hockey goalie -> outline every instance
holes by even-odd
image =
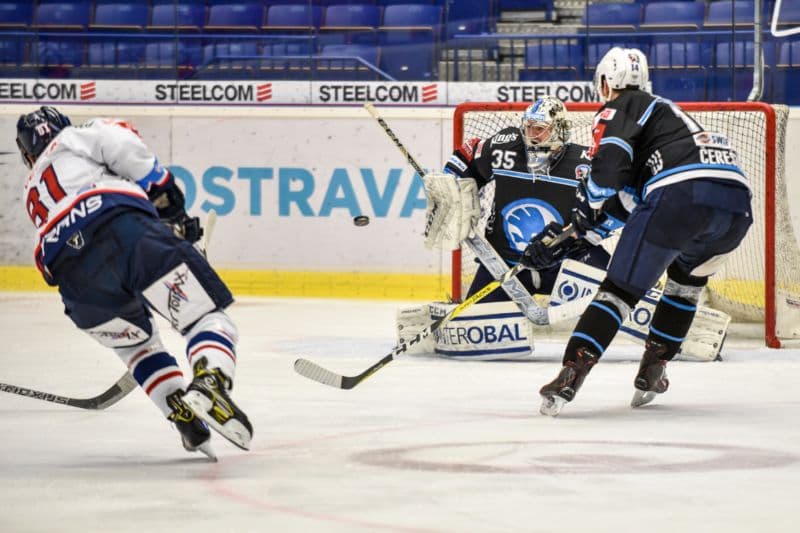
[[[580,182],[590,173],[588,147],[570,142],[570,123],[562,101],[550,97],[537,100],[525,110],[520,127],[508,127],[485,139],[470,139],[452,153],[442,173],[428,173],[423,177],[427,198],[425,243],[428,248],[452,249],[464,245],[473,251],[478,265],[467,298],[520,262],[530,267],[435,331],[433,336],[415,347],[413,353],[434,353],[448,358],[475,360],[506,360],[535,358],[534,337],[543,325],[579,317],[602,280],[611,255],[603,245],[605,240],[623,227],[628,211],[621,198],[607,206],[605,222],[583,238],[568,237],[555,246],[544,245],[564,233]],[[695,360],[713,360],[718,356],[730,316],[702,306],[678,357]],[[403,342],[448,313],[454,304],[434,303],[399,309],[397,323],[399,342]],[[623,325],[622,330],[643,343],[654,307],[662,292],[654,287]],[[482,235],[476,230],[481,215],[478,194],[491,184],[495,190]]]

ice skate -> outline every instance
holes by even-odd
[[[200,451],[213,461],[217,461],[217,457],[213,449],[210,444],[210,431],[206,423],[199,419],[189,407],[182,399],[184,392],[180,390],[167,397],[168,405],[172,408],[172,412],[167,418],[173,422],[176,428],[181,433],[182,443],[185,449],[190,452]]]
[[[665,368],[668,361],[661,358],[666,352],[666,348],[664,345],[648,340],[646,346],[634,384],[636,389],[631,404],[632,407],[639,407],[651,402],[657,394],[663,393],[668,389],[669,381],[667,377]]]
[[[217,368],[208,369],[206,358],[201,358],[194,366],[194,379],[190,385],[183,399],[199,418],[203,420],[213,429],[242,449],[248,450],[253,431],[252,426],[243,411],[239,409],[229,396],[229,391],[232,386],[231,380]]]
[[[567,361],[556,378],[550,383],[541,388],[542,403],[540,409],[541,414],[554,417],[558,415],[565,404],[573,399],[591,369],[598,360],[598,357],[585,348],[579,348],[577,352],[577,359],[573,361]]]

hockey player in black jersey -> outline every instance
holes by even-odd
[[[593,125],[593,142],[590,151],[592,169],[585,185],[579,185],[571,219],[580,236],[593,236],[609,219],[608,207],[623,205],[630,213],[599,291],[570,336],[563,358],[563,367],[556,379],[541,388],[542,414],[557,415],[565,403],[572,400],[592,367],[598,362],[632,308],[666,270],[667,282],[653,317],[645,349],[635,381],[634,407],[646,404],[669,387],[665,366],[676,354],[691,325],[701,291],[726,258],[740,244],[752,222],[751,193],[747,178],[737,164],[737,154],[724,135],[709,131],[671,101],[648,93],[648,68],[646,59],[640,50],[613,48],[603,58],[596,69],[595,84],[604,105],[596,114]]]
[[[557,233],[569,222],[577,185],[582,177],[589,174],[588,147],[569,142],[570,126],[565,107],[561,101],[551,96],[537,100],[526,109],[519,127],[508,127],[485,139],[472,138],[452,154],[445,166],[445,172],[454,175],[460,180],[472,178],[480,189],[493,181],[495,185],[494,197],[485,233],[487,240],[510,265],[520,261],[532,238],[542,232]],[[550,294],[558,273],[558,260],[567,257],[602,268],[606,267],[609,257],[605,249],[582,240],[574,246],[565,246],[560,257],[550,257],[540,262],[539,275],[541,281],[538,287],[534,286],[530,271],[523,271],[519,278],[531,293]],[[494,278],[481,263],[468,292],[469,297]],[[500,287],[481,301],[485,302],[504,301],[510,299]],[[526,253],[542,253],[543,249]]]

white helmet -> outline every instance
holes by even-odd
[[[648,90],[649,74],[646,56],[639,50],[634,48],[624,49],[620,47],[612,47],[603,57],[597,66],[594,82],[597,91],[602,101],[606,101],[602,94],[602,80],[605,79],[611,89],[618,90],[629,88]]]
[[[525,110],[520,127],[521,133],[526,146],[529,170],[535,173],[546,173],[552,158],[558,154],[570,136],[570,127],[565,107],[561,100],[553,97],[544,97],[536,101]]]

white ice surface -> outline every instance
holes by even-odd
[[[723,363],[670,363],[671,389],[652,404],[636,411],[629,407],[639,347],[617,342],[557,420],[538,415],[538,388],[557,374],[564,338],[539,341],[540,363],[455,362],[428,358],[400,358],[351,391],[328,388],[294,374],[292,362],[303,356],[346,374],[356,374],[386,354],[393,346],[395,303],[244,299],[230,309],[242,333],[234,397],[247,412],[256,429],[251,452],[242,452],[219,437],[212,439],[221,461],[214,465],[183,451],[176,433],[139,389],[106,411],[93,412],[0,393],[0,532],[276,532],[289,531],[628,532],[796,532],[800,483],[799,350],[767,350],[758,340],[728,341]],[[2,341],[0,381],[73,397],[91,397],[111,385],[125,370],[115,355],[72,327],[55,295],[0,294]],[[181,338],[161,328],[165,342],[184,365]]]

